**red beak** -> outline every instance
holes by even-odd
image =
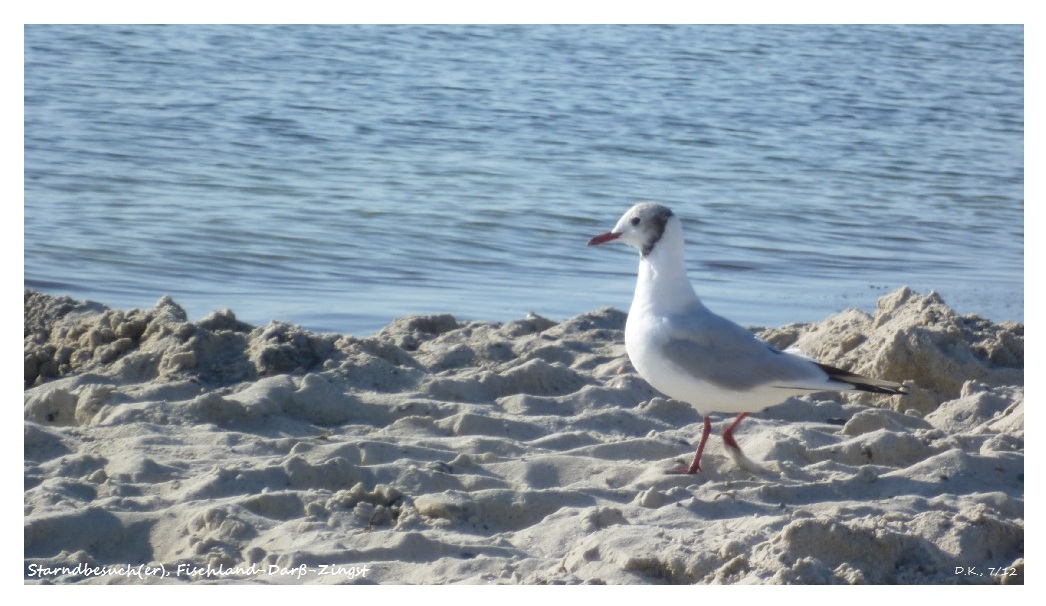
[[[596,236],[592,238],[588,241],[587,245],[590,246],[600,245],[613,240],[618,239],[621,235],[620,233],[612,232],[608,232]]]

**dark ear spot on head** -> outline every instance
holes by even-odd
[[[648,236],[641,249],[641,253],[644,257],[650,254],[657,243],[663,235],[667,221],[671,218],[673,214],[671,210],[662,206],[657,212],[653,214],[647,222],[644,230]]]

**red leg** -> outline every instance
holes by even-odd
[[[705,414],[704,419],[702,435],[693,461],[686,473],[689,474],[695,474],[696,472],[701,470],[700,465],[700,461],[702,453],[711,430],[711,425],[709,417]]]
[[[745,412],[740,414],[735,420],[723,433],[723,440],[726,445],[734,449],[739,453],[742,451],[733,436],[733,431],[744,418],[748,416],[749,413]]]

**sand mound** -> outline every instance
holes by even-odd
[[[775,346],[797,346],[826,363],[909,383],[913,393],[906,398],[821,394],[788,401],[746,420],[737,434],[749,460],[733,461],[715,439],[705,453],[706,472],[692,477],[666,473],[689,458],[701,419],[689,406],[657,396],[628,364],[623,345],[624,313],[607,308],[559,323],[535,316],[507,323],[461,322],[448,315],[403,317],[370,338],[314,333],[283,322],[251,327],[226,309],[194,322],[166,296],[151,310],[122,311],[29,291],[25,292],[25,580],[53,583],[585,583],[1010,583],[1023,581],[1023,326],[958,316],[935,295],[921,296],[905,288],[882,298],[874,315],[849,310],[820,323],[761,331]]]

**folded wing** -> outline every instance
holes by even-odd
[[[746,391],[763,388],[778,388],[803,391],[846,390],[854,389],[879,393],[906,393],[906,389],[897,383],[869,378],[816,362],[801,355],[778,350],[757,337],[750,331],[703,308],[668,317],[667,337],[661,345],[663,356],[690,376],[723,389]]]

